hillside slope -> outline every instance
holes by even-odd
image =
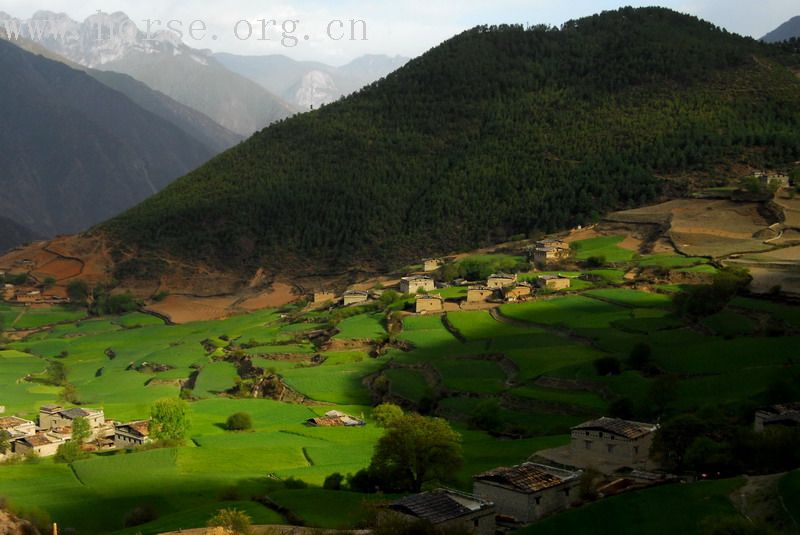
[[[212,151],[168,122],[144,110],[120,93],[109,88],[82,72],[23,50],[7,41],[0,40],[0,106],[3,125],[0,136],[0,213],[42,235],[81,231],[126,209],[157,192],[173,180],[206,161],[213,155]]]
[[[453,38],[383,80],[338,103],[268,128],[100,228],[122,243],[235,269],[263,264],[278,270],[332,269],[356,266],[387,267],[427,254],[467,249],[520,233],[553,230],[593,221],[605,211],[650,201],[662,191],[659,176],[716,169],[722,164],[768,165],[800,159],[800,82],[785,65],[798,59],[781,49],[729,34],[695,18],[658,8],[625,9],[567,23],[563,28],[480,27]]]

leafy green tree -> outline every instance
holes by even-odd
[[[370,469],[385,476],[382,481],[394,483],[402,489],[418,493],[422,488],[423,484],[432,480],[448,480],[459,469],[463,462],[460,435],[451,428],[447,421],[440,418],[425,417],[417,414],[407,414],[391,423],[386,432],[376,446]]]
[[[91,429],[89,421],[84,417],[76,417],[72,423],[72,439],[80,444],[91,437]]]
[[[87,457],[87,453],[83,451],[81,443],[73,439],[65,442],[58,447],[56,454],[53,459],[57,462],[69,464]]]
[[[84,281],[80,280],[76,280],[69,283],[67,289],[67,294],[69,298],[73,303],[82,304],[86,303],[90,295],[90,290],[88,284]]]
[[[392,403],[382,403],[373,409],[372,416],[378,426],[385,428],[391,426],[392,423],[404,416],[404,412],[402,408]]]
[[[682,469],[687,451],[698,438],[708,431],[708,426],[706,422],[694,415],[680,415],[665,422],[657,431],[654,438],[650,454],[664,466],[668,468]]]
[[[340,473],[336,472],[326,477],[323,484],[323,488],[327,490],[341,490],[345,477]]]
[[[150,435],[156,440],[168,443],[181,444],[185,442],[186,436],[190,427],[190,423],[188,413],[188,404],[183,400],[176,398],[164,398],[155,402],[151,408]]]
[[[252,429],[252,418],[249,413],[242,412],[238,412],[228,417],[226,424],[226,429],[233,431],[243,431]]]

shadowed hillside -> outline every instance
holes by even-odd
[[[566,23],[563,28],[479,27],[451,39],[379,82],[343,101],[268,128],[101,228],[121,242],[233,269],[262,265],[291,270],[354,266],[389,267],[422,255],[470,248],[521,233],[552,230],[591,222],[607,210],[638,205],[658,197],[663,190],[662,176],[711,171],[726,163],[763,166],[800,159],[800,83],[786,66],[798,58],[785,50],[727,33],[701,20],[660,8],[626,9]]]

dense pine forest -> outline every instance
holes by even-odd
[[[795,48],[765,44],[731,34],[698,19],[661,8],[624,9],[566,23],[562,28],[508,26],[475,28],[449,40],[383,80],[339,102],[274,125],[187,176],[154,197],[100,228],[124,245],[191,258],[234,269],[257,265],[302,267],[395,266],[412,258],[477,246],[514,235],[551,231],[592,221],[606,211],[652,201],[664,192],[664,176],[719,169],[734,163],[771,167],[800,159],[800,81],[791,70],[799,60]]]

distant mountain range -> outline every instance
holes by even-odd
[[[20,20],[0,12],[0,21],[7,27],[16,29],[16,35],[38,43],[65,58],[85,67],[126,74],[173,99],[206,115],[227,129],[241,136],[248,136],[273,122],[291,115],[297,111],[295,107],[272,94],[256,83],[225,68],[207,52],[191,48],[181,42],[177,35],[167,31],[159,31],[148,37],[123,13],[96,13],[80,23],[65,15],[40,10],[29,20]],[[101,39],[97,39],[98,29],[122,28],[126,31],[110,31]]]
[[[800,159],[800,80],[791,72],[800,65],[799,53],[728,33],[707,22],[663,8],[625,8],[565,23],[561,28],[509,26],[478,27],[453,38],[353,96],[269,127],[96,230],[138,258],[172,256],[247,273],[260,266],[295,275],[335,270],[396,268],[424,256],[471,249],[521,234],[530,235],[587,224],[609,210],[651,202],[666,191],[664,177],[704,176],[733,163],[761,168],[787,165]]]
[[[769,43],[774,43],[786,41],[792,38],[800,38],[800,16],[796,16],[784,23],[774,30],[761,38],[762,41]]]
[[[206,146],[215,154],[227,149],[241,141],[243,137],[226,129],[205,115],[168,97],[162,93],[152,89],[130,76],[110,71],[103,71],[86,67],[62,57],[39,44],[24,38],[15,38],[11,42],[28,51],[65,64],[71,68],[83,71],[110,88],[122,93],[141,107],[172,123],[189,135]],[[5,38],[4,30],[0,28],[0,38]]]
[[[120,212],[162,189],[173,180],[208,160],[217,152],[170,121],[140,106],[131,98],[99,81],[87,73],[27,51],[6,40],[0,39],[0,113],[3,125],[0,137],[0,214],[41,236],[81,231]],[[153,98],[152,107],[157,107],[158,97],[143,88],[140,95],[143,102]],[[176,108],[172,113],[176,117],[185,112],[188,123],[198,117]],[[112,83],[129,84],[128,91],[133,92],[136,85],[130,80],[117,79]],[[169,108],[170,102],[164,97],[159,104]]]
[[[341,67],[335,67],[318,62],[304,61],[296,61],[283,55],[243,56],[224,53],[218,53],[213,56],[229,69],[256,82],[269,91],[279,96],[303,110],[328,104],[382,78],[406,64],[409,58],[399,56],[371,55],[363,56]]]

